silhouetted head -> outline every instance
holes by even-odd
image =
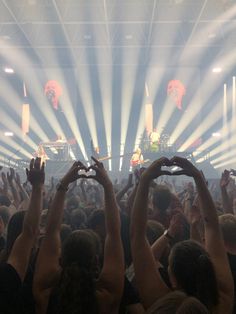
[[[71,225],[72,230],[84,229],[86,223],[87,217],[83,210],[79,209],[74,209],[71,213],[70,217]]]
[[[179,291],[176,291],[169,293],[162,298],[157,301],[146,313],[149,314],[209,314],[209,312],[205,306],[197,299],[193,297],[188,296],[184,293]]]
[[[230,248],[235,248],[236,246],[236,218],[234,215],[230,214],[224,214],[219,217],[219,221],[222,232],[225,245]]]
[[[20,212],[16,212],[11,218],[8,225],[7,234],[7,244],[6,249],[9,254],[15,242],[15,241],[20,234],[21,234],[23,227],[24,218],[26,213],[26,211],[18,211]]]
[[[196,242],[189,240],[177,243],[172,249],[169,258],[169,269],[168,269],[171,282],[173,287],[183,290],[186,293],[191,296],[193,296],[200,300],[208,309],[211,309],[218,304],[219,297],[218,293],[217,282],[214,268],[212,263],[208,254],[202,246]]]
[[[154,208],[158,209],[163,212],[166,211],[170,204],[171,200],[171,193],[168,187],[163,185],[159,185],[154,189],[153,194],[153,204]]]
[[[79,267],[88,269],[89,271],[95,265],[97,261],[97,257],[100,255],[101,249],[100,241],[96,233],[91,230],[87,229],[85,230],[79,230],[72,232],[65,242],[62,248],[61,264],[62,268],[70,266],[73,264],[77,264]]]

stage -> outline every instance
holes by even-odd
[[[164,156],[170,159],[175,156],[179,156],[188,159],[200,169],[204,172],[206,178],[211,179],[216,179],[220,177],[220,173],[213,167],[208,158],[200,163],[196,163],[192,152],[160,152],[150,152],[147,151],[143,153],[145,163],[144,161],[143,167],[148,167],[153,161],[158,159]],[[45,164],[46,180],[50,180],[51,177],[57,178],[61,178],[71,166],[75,160],[60,160],[62,161],[54,160],[47,160]],[[128,154],[125,154],[122,158],[122,167],[120,168],[113,169],[109,172],[109,160],[113,160],[118,159],[120,160],[120,156],[111,157],[106,159],[102,161],[105,167],[110,174],[114,178],[119,178],[127,177],[127,173],[131,170],[130,164],[130,160],[132,156],[132,152]],[[23,179],[25,176],[25,170],[29,165],[30,160],[22,159],[13,159],[9,160],[5,159],[6,160],[1,160],[1,165],[5,168],[13,167],[20,175]],[[88,165],[88,161],[82,160],[81,161]]]

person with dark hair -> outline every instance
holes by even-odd
[[[82,210],[78,208],[72,211],[70,215],[70,223],[72,230],[76,230],[85,228],[87,217],[83,210]]]
[[[72,230],[70,226],[65,224],[62,224],[61,226],[60,235],[61,243],[63,244],[65,242],[72,232]]]
[[[170,220],[170,216],[167,212],[167,210],[171,203],[171,192],[167,186],[163,185],[158,185],[154,188],[152,197],[153,203],[153,209],[154,211],[152,219],[153,219],[159,222],[167,228],[168,228]]]
[[[75,162],[68,172],[59,183],[48,218],[45,237],[42,242],[37,260],[33,289],[36,305],[36,313],[40,314],[56,312],[65,314],[88,313],[117,313],[122,295],[124,282],[124,260],[122,244],[120,233],[120,218],[118,209],[112,184],[104,168],[103,164],[94,158],[92,158],[95,163],[87,169],[81,162]],[[60,230],[63,214],[64,203],[69,184],[79,178],[94,179],[102,185],[104,189],[105,205],[104,211],[105,215],[106,235],[104,249],[104,257],[102,269],[98,275],[97,271],[98,243],[94,234],[85,230],[72,233],[66,241],[61,252]],[[59,291],[57,295],[59,300],[54,303],[53,309],[47,306],[52,304],[50,298],[55,291]],[[78,173],[80,170],[89,171],[91,168],[96,174],[87,176]],[[61,264],[59,262],[61,256]],[[57,310],[59,304],[59,312]]]
[[[98,234],[101,240],[102,244],[103,245],[105,241],[106,235],[105,215],[104,211],[105,210],[100,209],[93,211],[93,212],[89,217],[87,223],[87,227],[92,230]]]
[[[169,294],[171,290],[168,287],[163,281],[157,268],[153,253],[146,237],[147,209],[149,186],[154,179],[162,175],[174,175],[161,169],[162,166],[176,166],[182,169],[174,174],[179,175],[184,174],[193,177],[198,190],[201,212],[204,222],[205,239],[206,251],[199,245],[190,241],[177,244],[171,251],[169,261],[169,274],[171,283],[173,288],[183,291],[190,296],[196,297],[200,302],[206,306],[211,313],[232,313],[233,301],[233,281],[219,226],[218,219],[214,203],[209,192],[204,178],[199,170],[186,159],[178,157],[169,160],[164,157],[153,162],[145,171],[141,177],[132,211],[131,228],[131,246],[136,280],[142,302],[145,309],[152,309],[152,313],[160,313],[153,308],[154,304]],[[168,242],[173,237],[167,229],[162,240]],[[177,312],[177,309],[170,311],[165,312],[169,314]],[[200,277],[203,282],[199,282]],[[168,309],[168,303],[165,308]]]
[[[190,297],[183,292],[177,291],[175,291],[168,294],[162,298],[157,301],[146,313],[147,314],[172,314],[170,313],[179,314],[210,314],[210,313],[204,305],[197,299],[193,297]]]
[[[7,229],[6,242],[6,244],[4,249],[2,252],[0,259],[0,261],[6,261],[8,258],[11,252],[13,246],[17,237],[21,234],[23,226],[24,220],[25,215],[26,211],[21,211],[17,212],[10,218]]]
[[[200,301],[207,306],[208,309],[212,309],[218,304],[219,298],[216,275],[215,273],[213,264],[210,257],[202,246],[196,242],[190,240],[186,240],[175,244],[171,251],[169,258],[169,273],[173,288],[181,287],[188,295],[196,297]]]
[[[80,230],[72,232],[70,236],[66,240],[62,248],[61,262],[60,262],[62,269],[60,284],[58,288],[58,297],[57,312],[62,314],[67,313],[97,313],[97,308],[98,306],[96,298],[96,280],[98,279],[99,269],[99,257],[101,253],[101,245],[98,237],[92,230]],[[53,310],[47,312],[51,313]]]

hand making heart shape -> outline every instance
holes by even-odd
[[[174,176],[179,175],[184,175],[189,176],[194,178],[198,177],[202,177],[201,173],[190,161],[186,159],[181,157],[176,156],[169,160],[168,158],[164,157],[161,158],[155,161],[146,169],[142,175],[142,177],[147,179],[148,180],[153,180],[162,175]],[[175,166],[181,168],[180,170],[175,171],[167,170],[163,170],[162,167],[172,167]]]
[[[103,164],[93,157],[91,157],[94,162],[94,164],[88,167],[86,167],[83,163],[79,161],[75,162],[66,174],[61,181],[63,185],[67,187],[69,184],[81,178],[86,179],[93,179],[100,183],[103,187],[106,187],[111,184],[111,182],[103,165]]]

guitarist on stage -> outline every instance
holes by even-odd
[[[138,167],[144,163],[144,160],[141,149],[139,148],[137,148],[135,152],[133,154],[130,161],[130,164],[132,167],[134,169]]]

